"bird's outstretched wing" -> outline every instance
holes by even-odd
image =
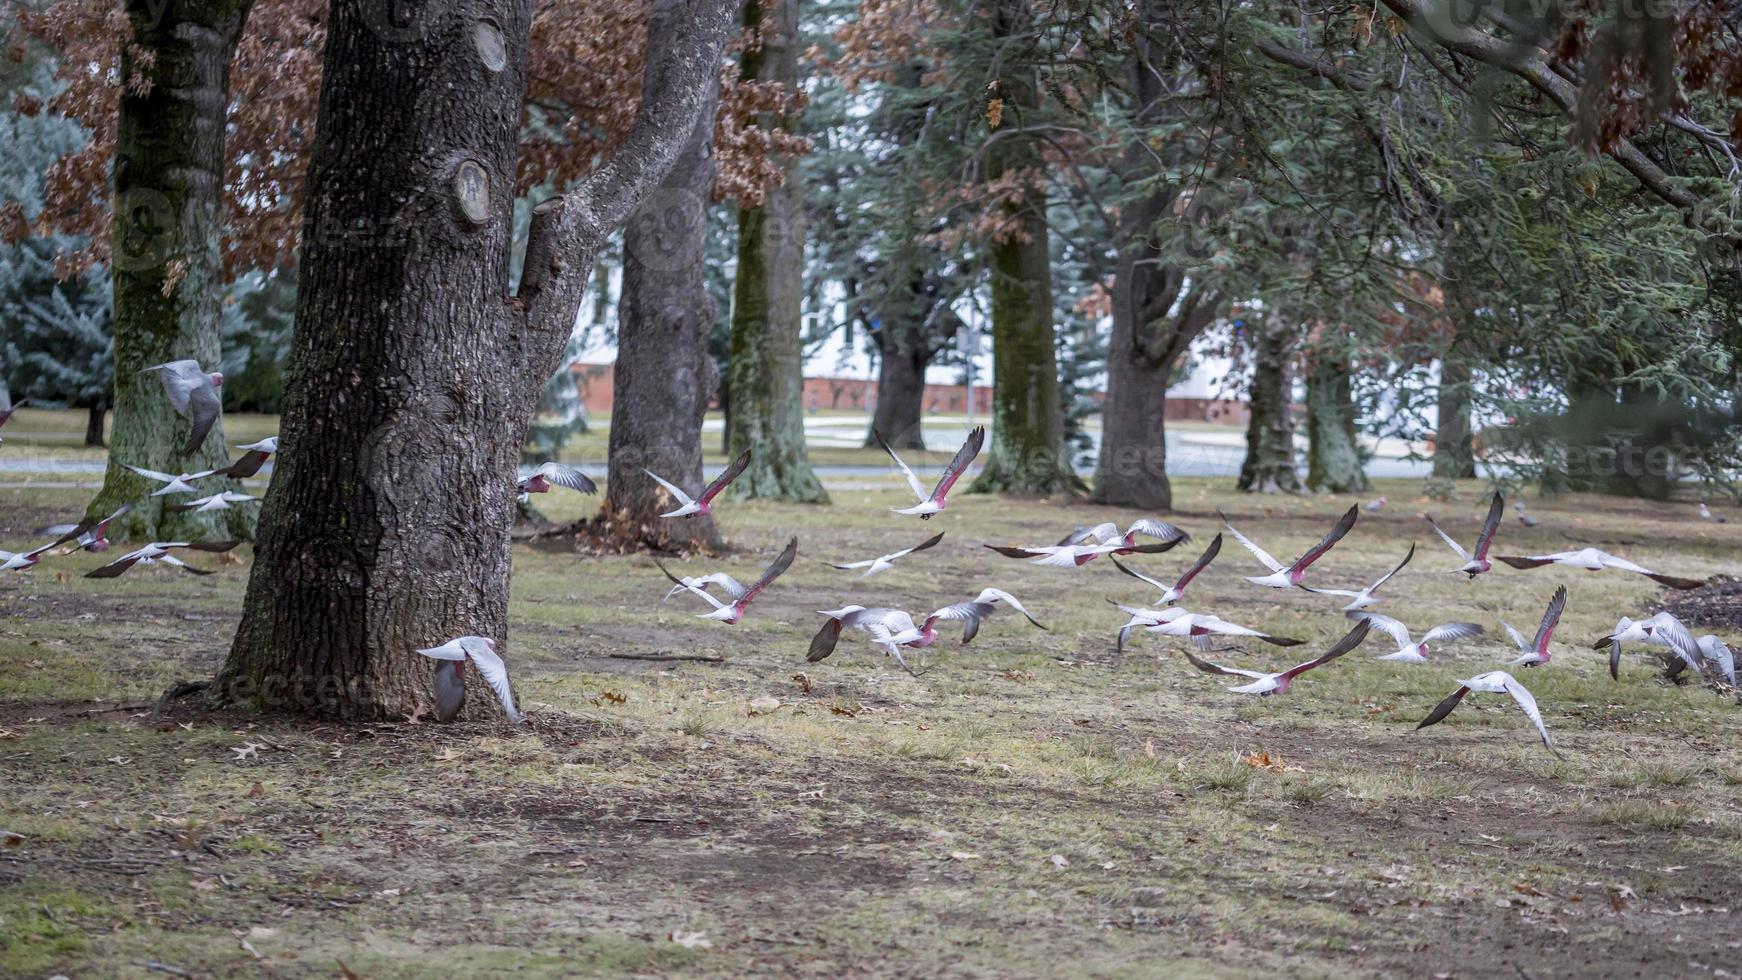
[[[1358,505],[1351,505],[1337,523],[1318,543],[1299,558],[1291,567],[1291,571],[1302,571],[1325,554],[1351,530],[1358,517],[1359,509]]]
[[[1275,558],[1254,543],[1231,525],[1225,515],[1218,511],[1218,516],[1223,522],[1228,531],[1264,565],[1273,572],[1281,572],[1286,568]]]
[[[1368,622],[1364,621],[1359,623],[1330,649],[1316,658],[1296,665],[1283,672],[1282,676],[1291,678],[1332,661],[1359,647],[1366,638],[1371,628]]]
[[[699,499],[700,503],[709,503],[739,476],[743,473],[751,459],[751,450],[745,449],[724,471],[705,487]]]
[[[1547,644],[1564,611],[1567,599],[1567,591],[1564,585],[1558,587],[1546,609],[1533,642],[1531,649],[1539,653],[1545,652]]]
[[[737,601],[741,606],[746,606],[751,602],[777,578],[790,567],[796,555],[797,547],[797,540],[795,535],[780,555],[770,564],[761,577],[744,591]]]
[[[878,444],[890,457],[902,472],[915,496],[922,503],[928,499],[925,489],[912,471],[887,442],[880,432],[873,428],[873,435]]]
[[[464,648],[481,675],[497,697],[510,720],[518,725],[523,717],[515,705],[506,667],[500,656],[481,642],[464,643]]]
[[[1496,490],[1487,515],[1477,540],[1474,555],[1476,559],[1486,559],[1494,537],[1504,513],[1504,500],[1500,492]]]
[[[943,500],[971,463],[979,454],[983,444],[985,432],[984,427],[977,426],[971,432],[941,476],[929,497],[921,499]]]

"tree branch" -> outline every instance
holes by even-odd
[[[697,124],[708,93],[720,69],[723,48],[734,27],[741,0],[654,0],[649,18],[647,56],[639,109],[631,131],[609,160],[573,192],[547,200],[534,211],[518,300],[524,308],[530,336],[528,371],[540,385],[549,374],[569,334],[599,246],[664,178]]]
[[[1552,69],[1537,49],[1508,42],[1471,27],[1460,26],[1438,8],[1437,0],[1380,0],[1383,4],[1419,34],[1446,49],[1507,72],[1525,81],[1570,115],[1575,111],[1578,93],[1575,86]],[[1700,202],[1699,196],[1684,188],[1675,186],[1667,174],[1629,139],[1620,138],[1607,154],[1630,172],[1649,191],[1667,203],[1686,210],[1693,210]]]

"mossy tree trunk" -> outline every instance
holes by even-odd
[[[254,528],[252,508],[235,508],[198,515],[167,512],[177,498],[148,496],[157,485],[125,469],[125,464],[171,473],[222,468],[230,459],[221,418],[194,456],[181,456],[191,425],[173,411],[157,375],[140,373],[148,366],[188,358],[215,372],[220,359],[221,219],[230,64],[250,5],[249,0],[175,3],[130,0],[123,6],[134,36],[122,49],[121,76],[147,79],[149,87],[124,86],[119,101],[115,154],[112,277],[114,321],[114,414],[104,486],[86,510],[87,519],[102,519],[126,502],[135,506],[109,533],[148,541],[248,537]],[[208,480],[198,485],[205,493],[237,488],[232,481]]]
[[[760,206],[738,209],[738,259],[731,320],[728,445],[730,456],[752,449],[750,464],[728,490],[731,497],[826,503],[830,499],[811,468],[805,443],[801,317],[804,237],[802,188],[797,167],[788,167],[784,183],[768,189]],[[741,78],[797,87],[798,79],[798,0],[744,3],[744,27],[760,36],[760,43],[741,55]],[[769,115],[758,122],[765,127],[792,130],[796,120]]]
[[[384,23],[374,0],[334,0],[328,25],[316,141],[311,163],[296,327],[289,359],[279,467],[262,508],[258,544],[236,639],[213,692],[216,700],[327,717],[370,719],[403,717],[430,703],[432,665],[414,650],[469,633],[492,638],[512,669],[515,658],[506,636],[515,468],[536,400],[563,357],[598,249],[669,169],[697,125],[737,9],[734,0],[654,0],[641,108],[625,142],[584,183],[534,209],[519,291],[509,292],[515,171],[533,0],[505,0],[405,9],[410,18]],[[500,716],[486,685],[473,683],[463,712],[470,717]]]
[[[1308,488],[1317,492],[1364,492],[1371,487],[1364,470],[1363,456],[1357,440],[1356,409],[1353,399],[1351,370],[1346,355],[1322,349],[1310,354],[1307,373],[1306,402],[1308,433]]]
[[[1047,197],[1043,186],[1026,187],[1020,199],[1003,203],[1013,231],[990,243],[986,253],[990,280],[994,382],[991,448],[984,467],[970,491],[1042,495],[1070,491],[1075,485],[1064,446],[1060,388],[1054,333],[1048,227],[1045,220]],[[1007,132],[994,132],[984,154],[984,179],[990,184],[1009,174],[1045,167],[1036,141],[1016,131],[1025,113],[1039,106],[1039,94],[1032,71],[1015,66],[999,80],[1005,104]],[[993,41],[1017,47],[1034,26],[1027,0],[995,0],[989,18]]]
[[[1290,363],[1298,331],[1270,317],[1253,325],[1251,348],[1254,364],[1249,394],[1249,416],[1246,438],[1246,451],[1237,486],[1240,491],[1260,493],[1299,492],[1302,488],[1296,464],[1293,381]]]
[[[659,518],[668,501],[646,470],[694,490],[704,485],[701,426],[718,378],[707,344],[718,308],[706,284],[704,256],[711,191],[716,169],[711,149],[718,84],[711,85],[699,121],[677,161],[655,193],[637,209],[625,228],[624,260],[609,446],[609,479],[600,518],[611,541],[634,547],[712,548],[720,542],[712,516],[673,520]]]

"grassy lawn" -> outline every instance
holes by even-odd
[[[1416,561],[1386,587],[1382,610],[1418,628],[1468,618],[1492,630],[1419,666],[1373,662],[1380,641],[1302,679],[1287,697],[1241,698],[1189,667],[1172,642],[1144,636],[1117,658],[1112,598],[1142,604],[1151,596],[1104,561],[1066,572],[995,557],[981,543],[1048,543],[1077,525],[1135,515],[1073,503],[962,496],[928,526],[887,515],[903,494],[894,481],[875,490],[837,489],[833,508],[728,503],[718,512],[733,552],[680,566],[754,576],[791,533],[800,535],[800,559],[735,628],[697,620],[691,603],[658,604],[663,580],[650,561],[517,548],[508,660],[530,727],[407,722],[343,728],[232,714],[147,719],[148,702],[174,680],[210,674],[228,646],[247,573],[247,551],[206,579],[150,567],[106,583],[78,577],[98,556],[58,558],[0,582],[0,976],[150,976],[148,960],[204,976],[443,976],[517,974],[1021,976],[1620,976],[1721,975],[1742,960],[1742,708],[1703,689],[1667,684],[1644,651],[1629,652],[1617,683],[1589,641],[1661,594],[1640,576],[1500,569],[1469,583],[1422,520],[1418,483],[1381,485],[1390,498],[1314,571],[1320,585],[1367,583],[1419,541]],[[1529,553],[1591,543],[1665,572],[1696,577],[1732,572],[1742,524],[1700,524],[1686,506],[1579,497],[1530,502],[1541,527],[1504,526],[1497,552]],[[989,585],[1013,591],[1050,630],[999,613],[968,648],[939,644],[931,673],[912,679],[853,634],[822,664],[803,661],[819,610],[855,601],[929,611]],[[1180,482],[1177,520],[1197,542],[1132,564],[1171,578],[1217,530],[1216,507],[1272,553],[1290,558],[1316,540],[1350,498],[1251,498],[1209,480]],[[1510,701],[1479,694],[1434,729],[1412,729],[1455,684],[1511,655],[1494,617],[1531,631],[1557,583],[1572,591],[1551,666],[1523,672],[1561,749],[1548,752]],[[1260,590],[1239,579],[1262,570],[1230,539],[1185,605],[1324,647],[1347,628],[1328,598]],[[0,490],[0,546],[13,550],[84,503],[66,491]],[[943,544],[867,582],[825,566],[915,543],[941,529]],[[1458,537],[1473,537],[1484,503],[1474,482],[1431,511]],[[1277,670],[1290,653],[1261,645],[1217,659]],[[559,519],[590,511],[593,500],[557,493],[540,506]],[[720,664],[617,659],[659,653],[720,655]]]

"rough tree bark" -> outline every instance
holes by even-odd
[[[970,491],[1048,494],[1072,490],[1076,482],[1067,465],[1054,334],[1045,190],[1029,186],[1018,200],[1003,204],[1018,233],[993,241],[986,250],[990,275],[994,382],[992,414],[992,445],[985,466]],[[1045,166],[1035,140],[1020,133],[1021,116],[1039,105],[1039,92],[1032,71],[1015,66],[999,79],[1006,114],[1016,116],[1008,131],[994,132],[984,154],[984,179],[992,184],[1007,174]],[[1001,42],[1024,36],[1034,28],[1028,0],[996,0],[989,18],[992,37]]]
[[[730,385],[731,390],[728,456],[752,449],[752,461],[727,491],[733,497],[825,503],[830,499],[812,470],[805,445],[801,321],[804,234],[802,188],[796,167],[789,167],[784,182],[768,189],[759,207],[740,207],[738,214],[738,259],[731,320]],[[744,3],[744,27],[760,40],[741,55],[741,78],[797,87],[798,79],[798,0]],[[797,120],[769,115],[758,120],[761,126],[791,130]]]
[[[1177,187],[1162,187],[1123,207],[1118,222],[1119,251],[1112,290],[1112,332],[1108,347],[1106,399],[1102,409],[1103,429],[1092,499],[1099,503],[1155,510],[1171,510],[1171,486],[1166,473],[1166,424],[1167,390],[1174,369],[1195,338],[1215,319],[1222,298],[1200,282],[1189,288],[1183,268],[1166,263],[1156,234],[1179,195]],[[1160,74],[1166,60],[1156,56],[1161,31],[1169,26],[1170,8],[1155,0],[1147,0],[1138,7],[1143,29],[1138,33],[1129,75],[1139,128],[1152,123],[1161,111],[1169,80]],[[1136,143],[1127,150],[1121,166],[1126,180],[1133,183],[1152,177],[1154,149]]]
[[[1240,491],[1259,493],[1298,492],[1302,489],[1296,464],[1293,384],[1289,364],[1297,332],[1287,324],[1261,319],[1254,327],[1252,349],[1254,368],[1249,395],[1249,418],[1246,437],[1247,449],[1237,485]]]
[[[1308,487],[1316,492],[1364,492],[1370,488],[1363,466],[1363,458],[1357,441],[1356,410],[1353,401],[1350,367],[1345,355],[1321,350],[1311,353],[1307,371],[1306,400],[1308,435]]]
[[[106,401],[98,400],[87,408],[87,422],[84,440],[84,446],[98,448],[107,448],[105,426],[108,409]]]
[[[710,194],[716,169],[711,149],[718,82],[709,85],[698,122],[658,190],[635,210],[625,229],[624,263],[609,445],[609,479],[599,521],[607,539],[629,547],[713,548],[720,540],[711,515],[673,521],[659,518],[668,502],[646,469],[694,490],[703,485],[701,425],[719,378],[706,344],[716,318],[717,306],[706,284],[704,255]]]
[[[149,87],[124,86],[120,96],[114,165],[112,284],[114,319],[114,419],[104,486],[87,507],[86,519],[102,519],[126,502],[135,506],[109,530],[112,536],[164,540],[246,537],[253,532],[253,510],[239,507],[200,515],[168,513],[174,498],[147,496],[157,486],[125,468],[125,464],[171,473],[220,468],[229,462],[221,419],[193,457],[180,456],[190,425],[173,412],[157,375],[140,373],[148,366],[188,357],[215,371],[220,357],[221,212],[230,67],[251,0],[215,0],[199,3],[130,0],[123,6],[134,36],[122,49],[121,76],[146,78]],[[236,489],[230,481],[207,480],[201,490]]]
[[[540,205],[533,214],[520,290],[511,296],[508,275],[516,153],[533,0],[392,8],[366,0],[333,0],[329,19],[316,143],[310,167],[302,272],[277,471],[262,509],[258,546],[237,637],[213,693],[221,700],[341,719],[402,717],[429,703],[431,668],[413,649],[466,634],[491,637],[512,666],[506,623],[515,466],[536,399],[562,358],[598,248],[664,174],[695,127],[736,8],[736,0],[657,0],[651,7],[645,90],[636,124],[613,156],[572,192]],[[472,684],[464,713],[474,717],[500,714],[483,684]]]

